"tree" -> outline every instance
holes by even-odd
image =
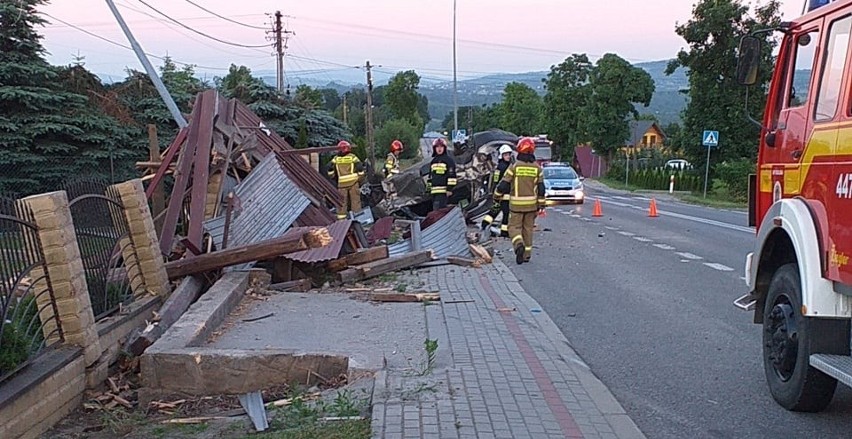
[[[682,115],[683,127],[680,145],[692,160],[704,162],[706,151],[700,141],[702,133],[706,129],[719,130],[722,147],[713,150],[712,162],[743,157],[751,159],[756,157],[758,135],[754,127],[746,122],[746,112],[761,115],[765,104],[765,88],[768,83],[772,69],[774,41],[771,34],[764,34],[763,55],[757,91],[750,94],[748,110],[744,106],[746,89],[736,83],[737,50],[740,37],[756,30],[776,26],[780,21],[778,0],[769,0],[765,5],[754,8],[754,17],[749,16],[749,7],[736,0],[700,0],[695,4],[691,20],[676,27],[676,33],[684,38],[689,48],[678,53],[677,58],[669,63],[666,73],[671,75],[677,68],[686,67],[689,81],[689,102]]]
[[[342,100],[338,91],[332,88],[324,88],[319,90],[322,96],[322,106],[326,111],[333,112],[342,104]]]
[[[592,73],[593,65],[585,54],[574,54],[558,65],[552,66],[544,82],[547,92],[544,98],[544,122],[549,138],[566,150],[573,150],[573,147],[588,140],[588,133],[586,127],[586,107],[591,98],[592,91],[589,82]]]
[[[516,82],[511,82],[505,86],[503,94],[503,99],[500,105],[501,113],[501,125],[503,129],[519,135],[536,135],[543,132],[542,121],[542,100],[535,90],[527,85]]]
[[[412,70],[400,72],[390,79],[386,87],[383,91],[383,98],[392,116],[398,119],[405,119],[415,126],[422,126],[424,121],[419,114],[418,108],[421,106],[421,97],[418,92],[420,77]],[[380,101],[377,105],[381,105]]]
[[[416,157],[419,146],[419,141],[422,130],[417,126],[411,124],[408,120],[402,119],[392,119],[385,123],[381,128],[376,131],[375,139],[376,145],[377,163],[382,163],[382,160],[389,152],[390,145],[393,140],[399,140],[403,143],[405,147],[401,155],[402,158],[411,158]]]
[[[84,78],[79,74],[83,67],[55,68],[46,62],[40,36],[33,28],[46,22],[36,11],[46,0],[21,0],[12,2],[0,2],[0,151],[0,191],[17,193],[21,195],[58,189],[67,178],[90,174],[112,177],[109,173],[111,154],[129,143],[127,132],[117,121],[101,112],[96,103],[85,95],[70,90],[77,78],[67,72],[73,69],[81,81],[91,81],[94,77]]]
[[[323,103],[323,92],[304,84],[297,87],[294,99],[294,103],[308,109],[317,109],[322,107]]]
[[[588,142],[597,150],[609,154],[622,147],[629,136],[629,120],[638,116],[634,103],[642,104],[648,107],[655,88],[653,80],[645,70],[633,66],[625,60],[614,54],[605,54],[596,64],[589,77],[590,94],[585,111],[585,127]]]
[[[459,107],[459,120],[460,128],[471,130],[468,134],[502,127],[500,119],[501,115],[500,104],[493,104],[489,106],[467,106]],[[451,111],[446,114],[441,124],[442,129],[448,133],[452,132],[454,121],[454,113]]]

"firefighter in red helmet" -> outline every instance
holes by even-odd
[[[329,177],[336,180],[338,189],[342,199],[342,206],[338,206],[337,213],[338,219],[346,219],[348,212],[358,212],[361,210],[360,187],[360,182],[363,178],[365,174],[364,166],[360,159],[351,151],[351,144],[345,140],[341,140],[338,144],[338,154],[331,161],[332,165],[328,172]]]
[[[543,211],[546,203],[542,168],[535,162],[535,141],[531,138],[525,137],[518,140],[517,153],[517,162],[507,169],[495,192],[495,201],[500,201],[505,193],[510,195],[509,206],[510,210],[509,225],[509,233],[516,258],[516,263],[521,264],[530,260],[533,247],[533,233],[537,212]]]
[[[400,173],[399,157],[400,153],[403,151],[404,147],[402,142],[398,140],[394,140],[391,144],[389,153],[387,157],[386,162],[384,167],[385,171],[385,177],[389,178]]]

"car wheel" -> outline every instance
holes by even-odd
[[[837,333],[843,333],[843,324],[848,328],[848,322],[809,318],[802,315],[801,285],[798,264],[792,263],[779,267],[771,281],[765,304],[763,326],[763,354],[765,375],[772,396],[780,405],[791,411],[816,412],[823,410],[830,402],[833,397],[838,381],[809,365],[809,354],[821,351],[840,349],[843,337],[824,337],[835,339],[829,343],[837,346],[823,346],[818,350],[812,349],[816,343],[813,337],[819,332],[822,338],[824,325],[839,324]],[[813,327],[818,325],[820,330],[812,333]],[[826,343],[820,339],[819,344]]]

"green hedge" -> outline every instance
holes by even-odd
[[[639,171],[631,170],[628,181],[630,185],[643,189],[654,190],[669,190],[670,176],[675,175],[675,183],[674,190],[695,192],[703,189],[703,177],[687,171],[677,171],[658,169],[644,169]],[[608,177],[617,181],[624,181],[625,173],[624,167],[615,165],[609,169]]]

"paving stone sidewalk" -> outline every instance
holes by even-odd
[[[585,438],[645,438],[610,392],[592,373],[537,302],[525,293],[517,279],[499,259],[479,269],[443,265],[415,272],[425,290],[441,291],[441,304],[425,305],[428,338],[439,340],[434,364],[426,361],[401,370],[385,369],[378,374],[373,395],[372,425],[374,438]]]

